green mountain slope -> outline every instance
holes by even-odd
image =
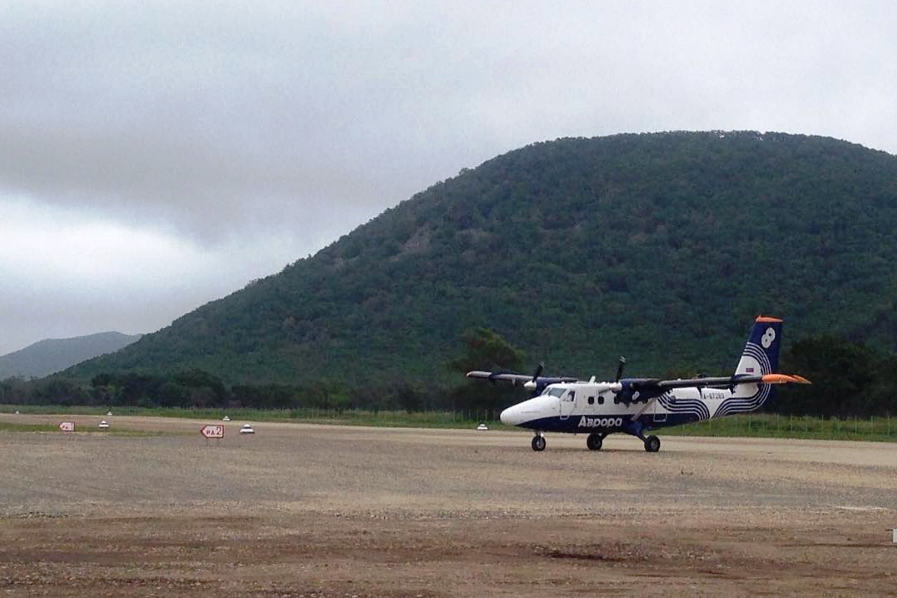
[[[723,372],[734,366],[754,315],[765,313],[786,318],[786,339],[833,332],[893,349],[897,330],[897,157],[828,138],[745,132],[723,134],[714,132],[629,135],[539,143],[505,154],[433,187],[389,210],[318,253],[219,301],[211,302],[122,351],[78,367],[74,373],[83,378],[106,371],[160,372],[200,367],[230,382],[307,384],[327,379],[358,387],[373,381],[430,377],[450,379],[445,364],[458,354],[463,331],[480,326],[492,327],[525,352],[531,361],[546,360],[550,371],[610,376],[618,355],[627,355],[631,375],[686,371]]]
[[[61,371],[85,360],[116,351],[138,340],[141,335],[127,335],[117,332],[106,332],[84,336],[64,339],[46,339],[14,352],[0,356],[0,380],[15,376],[24,378],[33,377],[41,377]]]

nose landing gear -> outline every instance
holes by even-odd
[[[532,441],[532,447],[533,451],[539,452],[545,450],[546,446],[546,441],[544,437],[541,433],[536,433]]]

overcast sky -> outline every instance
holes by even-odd
[[[103,331],[152,332],[191,310],[315,252],[414,193],[495,156],[533,142],[564,137],[672,130],[743,129],[826,135],[897,154],[897,2],[698,1],[466,2],[461,0],[364,2],[90,1],[0,1],[0,355],[45,338],[62,338]]]

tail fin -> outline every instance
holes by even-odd
[[[776,373],[778,366],[782,335],[782,320],[775,318],[763,316],[758,316],[751,330],[741,358],[735,371],[735,375],[764,375]]]
[[[755,376],[764,376],[777,372],[782,335],[782,320],[758,315],[753,326],[734,375]],[[720,404],[713,416],[718,417],[740,413],[747,413],[759,409],[774,393],[774,384],[740,384],[734,388],[733,397],[725,400]]]

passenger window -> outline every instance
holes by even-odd
[[[615,395],[614,398],[614,404],[619,404],[620,400],[618,396]]]
[[[588,404],[590,405],[594,404],[595,398],[591,396],[589,397],[588,398]]]
[[[598,403],[599,405],[603,405],[604,403],[604,398],[603,396],[599,396],[598,399]]]

